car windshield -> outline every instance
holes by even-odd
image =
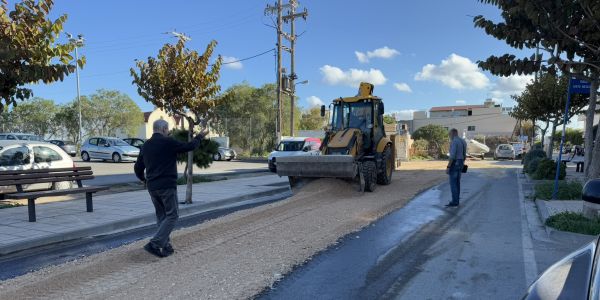
[[[304,144],[304,141],[283,141],[278,145],[277,150],[280,151],[301,151]]]
[[[120,140],[114,139],[107,140],[111,146],[129,146],[129,144],[124,141],[119,139]]]
[[[511,150],[511,147],[507,145],[500,145],[499,148],[501,150]]]
[[[335,130],[339,130],[347,128],[357,128],[366,131],[368,124],[372,124],[372,104],[365,102],[358,102],[354,103],[340,103],[335,105],[332,121],[332,128]]]

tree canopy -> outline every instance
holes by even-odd
[[[65,76],[75,71],[76,66],[72,64],[73,58],[70,54],[76,46],[71,43],[58,43],[57,41],[67,19],[67,14],[60,15],[54,22],[48,18],[54,4],[52,0],[25,0],[15,4],[13,10],[9,11],[6,0],[1,0],[0,5],[0,74],[0,111],[4,111],[5,106],[17,105],[17,100],[26,100],[32,96],[32,90],[23,86],[40,82],[49,83],[63,80]],[[80,66],[85,65],[85,57],[81,57],[76,63]]]

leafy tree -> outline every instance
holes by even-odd
[[[383,122],[386,124],[394,124],[396,123],[396,119],[391,115],[384,115],[383,118]]]
[[[61,126],[57,126],[61,136],[61,137],[65,137],[69,140],[74,142],[77,146],[80,144],[79,137],[79,116],[77,102],[73,100],[72,102],[59,106],[55,115],[55,122]],[[81,97],[82,105],[87,98],[88,97]]]
[[[569,128],[567,128],[565,132],[565,143],[568,143],[572,145],[582,145],[584,142],[583,135],[583,131],[579,129]],[[557,131],[554,135],[554,141],[560,141],[562,137],[562,129],[561,131]]]
[[[118,91],[106,90],[101,89],[88,97],[81,97],[83,120],[83,125],[85,130],[88,135],[99,135],[103,136],[107,135],[112,136],[118,133],[123,133],[130,136],[136,133],[140,124],[143,122],[143,114],[138,106],[129,96]],[[73,107],[77,109],[77,101],[73,100]]]
[[[67,15],[63,14],[53,21],[48,18],[53,5],[53,0],[24,0],[14,5],[14,10],[9,11],[6,0],[1,0],[0,5],[0,73],[0,111],[4,111],[5,106],[17,105],[17,100],[26,100],[32,96],[32,90],[23,86],[37,82],[49,83],[63,80],[65,76],[75,71],[75,65],[71,64],[73,58],[70,54],[74,49],[74,45],[70,43],[62,44],[56,41],[63,30],[63,26],[67,19]],[[76,62],[79,66],[85,65],[85,56]]]
[[[549,127],[551,130],[550,140],[549,144],[552,145],[554,141],[554,134],[558,126],[570,121],[571,118],[582,112],[588,103],[587,99],[579,95],[572,95],[568,114],[566,121],[564,118],[564,110],[567,99],[567,92],[569,77],[564,75],[560,77],[547,72],[542,74],[539,80],[529,83],[524,91],[521,95],[513,97],[517,102],[517,114],[525,114],[528,118],[539,121],[545,124],[545,127],[540,127],[542,135],[542,145],[544,142],[544,138]],[[547,157],[552,157],[552,147],[548,147]]]
[[[188,121],[188,141],[191,141],[195,126],[199,125],[202,131],[206,131],[209,121],[214,117],[216,102],[215,98],[220,90],[220,85],[218,85],[219,73],[222,62],[221,56],[210,66],[210,60],[217,42],[212,40],[207,46],[202,56],[196,51],[188,49],[185,44],[187,39],[181,36],[175,45],[165,44],[159,51],[157,57],[148,57],[147,61],[137,61],[136,66],[139,72],[132,68],[131,72],[133,83],[137,85],[139,94],[147,101],[171,114],[183,117]],[[187,175],[186,203],[192,203],[193,168],[191,167],[193,162],[193,152],[188,152]]]
[[[600,25],[600,3],[595,0],[535,1],[489,0],[479,0],[480,2],[498,7],[501,11],[502,22],[488,19],[480,15],[473,18],[475,26],[484,29],[487,34],[504,41],[511,47],[519,49],[533,49],[539,46],[550,59],[544,60],[542,56],[535,56],[519,58],[512,54],[505,54],[501,56],[491,56],[484,61],[479,61],[479,66],[496,75],[507,76],[517,73],[522,74],[530,74],[538,70],[542,69],[554,74],[559,70],[568,75],[572,75],[591,82],[591,89],[586,116],[586,134],[585,157],[586,175],[590,178],[600,177],[600,139],[596,138],[593,146],[594,137],[592,128],[597,99],[597,92],[600,75],[600,36],[598,32]],[[545,60],[547,65],[542,65]]]
[[[320,111],[320,107],[315,107],[310,109],[303,111],[300,121],[300,126],[298,127],[302,130],[318,130],[323,129],[326,121],[325,117],[321,117]]]
[[[49,100],[40,98],[32,98],[14,107],[10,113],[12,117],[12,120],[18,129],[17,131],[32,133],[44,137],[51,137],[56,135],[59,124],[55,120],[55,116],[58,109],[53,100]]]
[[[438,157],[444,154],[446,148],[448,143],[448,131],[441,125],[430,124],[419,128],[414,132],[412,136],[414,140],[425,140],[428,142],[430,153],[431,153]]]

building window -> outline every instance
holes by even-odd
[[[472,112],[473,114],[472,110],[468,110],[468,116],[472,116]]]
[[[467,131],[475,131],[475,129],[476,131],[475,126],[468,126]]]

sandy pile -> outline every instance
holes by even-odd
[[[51,299],[156,299],[177,298],[200,299],[237,299],[251,297],[283,276],[295,265],[301,264],[319,251],[334,243],[341,237],[365,226],[380,217],[402,206],[418,192],[438,183],[447,177],[437,165],[426,170],[404,170],[395,172],[392,184],[388,186],[378,186],[374,193],[358,193],[357,184],[331,179],[320,179],[309,183],[290,198],[279,202],[228,215],[175,233],[172,241],[177,251],[173,256],[161,259],[146,254],[141,248],[146,241],[138,242],[80,260],[48,268],[0,283],[0,299],[46,298]]]

